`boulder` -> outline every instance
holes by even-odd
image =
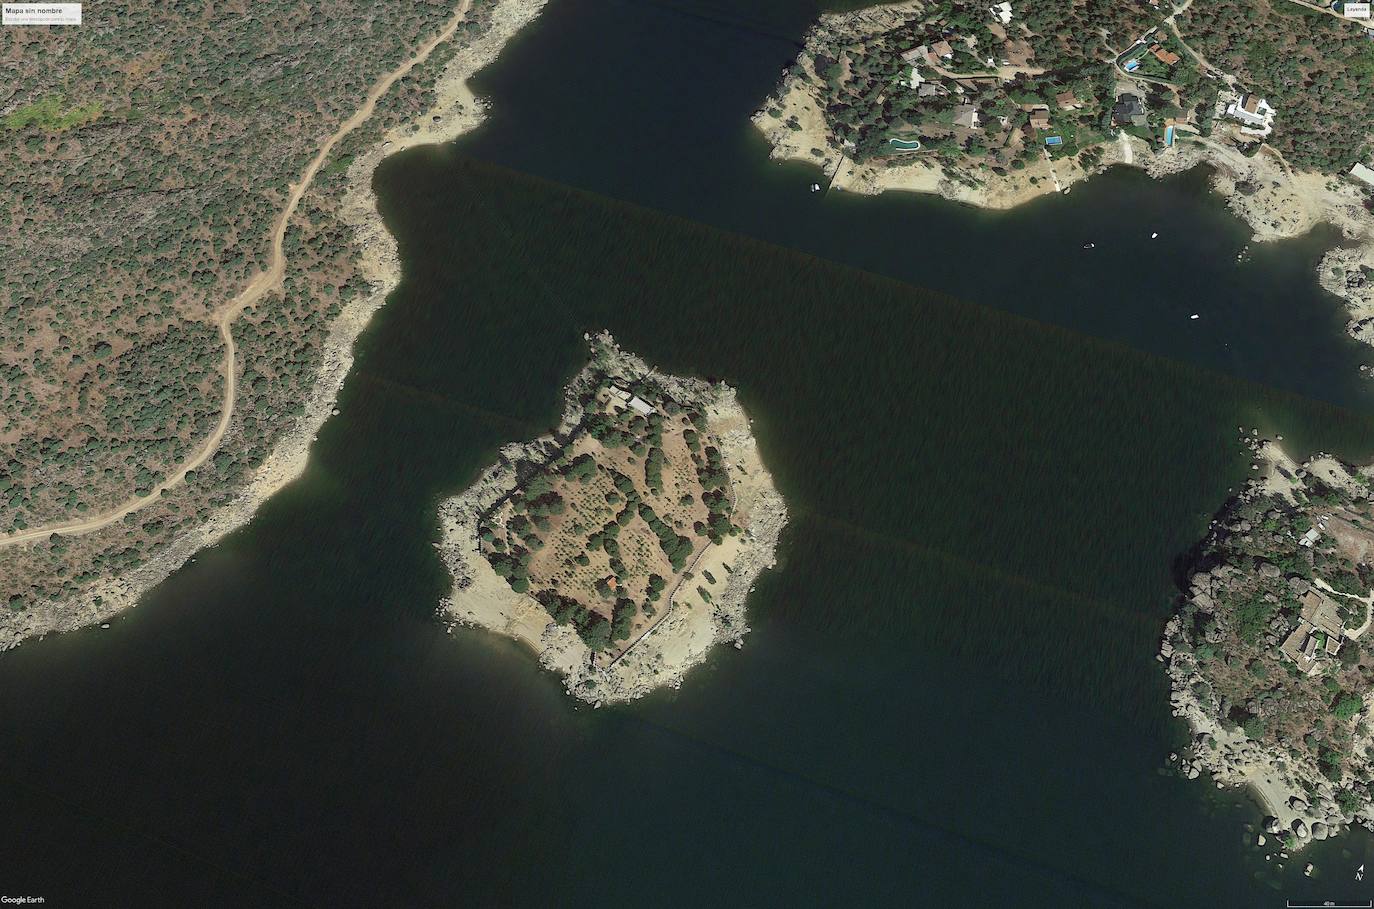
[[[1276,578],[1280,577],[1282,573],[1278,566],[1268,562],[1261,562],[1259,568],[1261,575],[1268,578]]]
[[[1374,318],[1367,318],[1360,320],[1351,322],[1348,326],[1348,330],[1351,335],[1358,340],[1368,343],[1374,343]]]
[[[1329,829],[1325,823],[1318,821],[1311,824],[1311,835],[1314,840],[1325,840],[1329,834]]]
[[[1292,825],[1292,830],[1300,840],[1309,837],[1309,831],[1306,823],[1301,819],[1295,819]]]
[[[1302,812],[1307,810],[1309,804],[1302,798],[1296,795],[1289,798],[1288,804],[1291,809],[1297,812]]]

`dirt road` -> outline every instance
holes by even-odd
[[[232,418],[236,391],[236,348],[231,331],[234,320],[249,306],[259,301],[279,285],[285,273],[286,261],[283,245],[286,228],[301,199],[336,144],[371,116],[379,99],[415,66],[425,61],[435,48],[450,38],[465,18],[472,0],[461,0],[453,16],[438,34],[416,49],[396,69],[385,75],[370,89],[359,109],[324,142],[297,182],[291,185],[287,201],[274,224],[268,270],[257,275],[216,315],[215,324],[225,345],[225,357],[223,362],[224,396],[220,418],[214,430],[195,452],[146,496],[131,498],[115,508],[92,518],[32,528],[0,537],[0,547],[30,542],[53,534],[78,535],[104,528],[157,501],[165,491],[183,482],[187,474],[201,466],[212,456],[225,435]]]

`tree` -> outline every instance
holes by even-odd
[[[617,641],[627,640],[630,636],[633,623],[638,611],[638,607],[632,599],[622,597],[616,601],[613,614],[612,631],[612,638]]]
[[[603,618],[597,617],[594,621],[579,629],[580,634],[584,642],[592,651],[597,652],[605,649],[611,644],[611,625]]]
[[[576,480],[583,485],[587,484],[595,476],[597,469],[597,463],[591,455],[585,453],[575,458],[564,468],[563,473],[565,477]]]
[[[1337,700],[1331,711],[1338,721],[1346,722],[1360,712],[1363,706],[1362,699],[1354,695],[1347,694]]]

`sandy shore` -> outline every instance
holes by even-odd
[[[26,639],[73,630],[102,621],[136,604],[143,594],[158,584],[198,552],[246,523],[266,500],[305,471],[310,447],[322,425],[333,412],[335,399],[352,365],[355,340],[400,281],[401,269],[396,243],[383,224],[371,186],[372,173],[386,156],[410,147],[451,141],[478,126],[484,118],[484,104],[472,94],[467,80],[493,61],[515,33],[535,18],[545,5],[545,0],[499,0],[491,11],[493,26],[473,42],[459,49],[435,84],[436,105],[417,120],[393,130],[351,164],[340,216],[353,229],[360,256],[360,269],[371,288],[346,305],[333,322],[324,349],[322,365],[300,418],[282,437],[240,493],[231,502],[215,510],[201,526],[169,543],[138,568],[95,582],[73,599],[37,604],[14,618],[16,624],[0,637],[0,650],[13,648]]]
[[[1374,346],[1374,279],[1365,278],[1359,268],[1374,269],[1374,216],[1362,206],[1362,190],[1346,179],[1295,170],[1269,147],[1251,158],[1217,141],[1181,132],[1175,147],[1156,154],[1143,141],[1121,134],[1117,141],[1103,145],[1101,166],[1088,171],[1074,159],[1040,160],[1003,178],[987,171],[976,180],[950,172],[916,154],[907,158],[857,164],[830,146],[818,90],[811,80],[788,75],[768,102],[753,116],[753,122],[771,145],[771,159],[803,161],[820,167],[832,189],[871,195],[889,191],[925,193],[984,208],[1009,209],[1054,192],[1069,192],[1073,185],[1117,163],[1140,168],[1157,178],[1207,164],[1213,169],[1212,187],[1225,199],[1229,208],[1252,228],[1256,242],[1264,242],[1301,236],[1322,223],[1335,225],[1348,243],[1328,253],[1318,268],[1321,286],[1345,300],[1350,312],[1349,333]]]
[[[745,532],[703,550],[691,568],[693,578],[673,591],[662,618],[618,660],[605,667],[593,667],[590,650],[570,627],[556,625],[541,605],[528,596],[515,593],[478,551],[477,523],[485,510],[516,486],[515,461],[541,461],[556,452],[555,436],[563,436],[581,421],[580,390],[594,378],[590,365],[565,389],[565,411],[555,435],[503,447],[497,463],[484,472],[470,488],[440,505],[441,542],[435,544],[455,580],[452,594],[441,603],[441,612],[454,624],[480,627],[515,639],[532,649],[542,666],[563,675],[568,693],[593,705],[635,699],[661,687],[679,687],[686,671],[702,662],[716,644],[733,643],[738,648],[748,629],[744,604],[758,574],[774,565],[777,539],[786,522],[786,508],[760,458],[747,418],[731,387],[654,373],[654,377],[676,400],[701,406],[728,468],[735,502],[734,520]],[[596,357],[598,369],[628,381],[653,371],[641,360],[618,349],[605,333],[590,339],[594,352],[612,350],[610,357]]]
[[[821,102],[815,88],[809,81],[788,77],[777,93],[751,120],[771,144],[770,158],[780,161],[795,160],[818,165],[828,177],[830,189],[870,195],[891,191],[938,195],[951,200],[990,209],[1010,209],[1044,195],[1065,190],[1099,171],[1086,171],[1072,158],[1052,162],[1046,157],[1004,177],[992,175],[974,185],[917,154],[881,163],[857,163],[829,146]],[[1122,141],[1103,146],[1102,167],[1120,163],[1133,163],[1136,157],[1150,154],[1142,141],[1126,136]],[[780,110],[780,119],[767,114],[769,108]],[[786,121],[794,119],[800,129],[791,129]]]

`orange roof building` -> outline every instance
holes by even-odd
[[[1158,44],[1151,45],[1150,52],[1159,60],[1166,65],[1172,67],[1181,61],[1180,56],[1165,48]]]

